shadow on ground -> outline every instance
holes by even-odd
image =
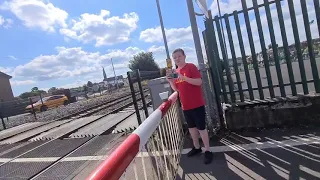
[[[209,165],[203,165],[203,155],[189,158],[182,154],[180,164],[180,168],[176,179],[193,179],[197,180],[218,179],[226,179],[230,180],[243,179],[273,179],[271,180],[281,179],[300,180],[305,179],[307,180],[320,179],[320,128],[312,128],[314,129],[295,130],[297,129],[283,130],[274,130],[262,132],[253,132],[231,133],[223,137],[214,137],[211,143],[212,149],[214,153],[214,161]],[[192,147],[189,139],[185,144],[185,148]]]

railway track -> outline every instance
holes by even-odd
[[[113,106],[124,101],[131,99],[131,94],[130,94],[119,98],[119,99],[109,101],[102,103],[100,103],[92,107],[88,108],[85,109],[68,115],[57,119],[54,121],[58,121],[66,119],[75,119],[84,117],[89,116],[97,112]],[[148,91],[147,89],[144,89],[144,93]],[[141,100],[141,96],[138,100],[136,101]],[[138,93],[140,92],[136,92],[136,96]],[[146,98],[149,95],[145,95]]]
[[[70,122],[74,120],[82,118],[87,117],[101,111],[125,101],[127,101],[131,99],[131,95],[125,95],[125,96],[118,98],[120,99],[109,101],[104,103],[98,104],[94,106],[81,111],[73,113],[67,116],[62,117],[51,121],[43,122],[40,124],[33,127],[28,128],[24,130],[22,128],[21,130],[16,132],[17,133],[12,133],[8,135],[2,135],[3,132],[0,131],[0,143],[15,136],[19,135],[21,138],[17,140],[14,141],[14,143],[19,142],[18,140],[28,140],[28,139],[24,134],[31,131],[53,123],[56,123],[58,121],[64,121],[64,122],[56,124],[49,128],[47,128],[43,131],[48,131],[59,126],[61,126]],[[133,101],[129,101],[131,102],[128,102],[123,105],[103,114],[98,116],[100,117],[92,121],[93,122],[104,117],[108,116],[109,114],[113,114],[123,110],[133,105]],[[40,134],[36,131],[29,140],[30,139]],[[140,96],[137,100],[137,101],[142,100]],[[149,96],[148,93],[145,97]],[[144,90],[144,93],[148,91]]]
[[[12,178],[14,173],[20,174],[11,168],[17,164],[17,162],[27,159],[36,155],[38,160],[44,159],[49,155],[46,155],[45,151],[49,152],[53,158],[47,158],[45,163],[28,162],[30,167],[20,164],[22,166],[18,169],[22,172],[26,169],[28,172],[23,179],[46,179],[45,176],[55,169],[59,167],[63,164],[67,164],[68,160],[77,154],[89,151],[86,153],[86,157],[98,155],[95,153],[90,152],[97,146],[102,147],[108,145],[108,150],[112,149],[112,147],[117,145],[117,141],[123,136],[123,133],[115,134],[111,134],[111,133],[115,126],[126,120],[129,116],[134,115],[135,112],[128,113],[128,115],[113,124],[106,130],[100,132],[94,136],[90,137],[69,139],[71,135],[79,130],[87,127],[88,126],[92,125],[96,122],[103,120],[103,118],[109,115],[122,111],[133,104],[133,102],[125,104],[102,116],[98,117],[92,121],[81,126],[73,130],[69,131],[65,134],[57,136],[53,139],[46,141],[28,142],[23,145],[19,148],[26,150],[19,153],[15,152],[20,149],[16,148],[12,151],[8,151],[8,153],[0,154],[0,171],[3,177],[2,178],[0,174],[0,179]],[[1,158],[6,157],[5,155],[9,153],[17,154],[13,157],[7,158],[7,161],[1,163]],[[86,161],[82,162],[78,162],[76,167],[80,168]],[[84,114],[81,116],[87,116],[93,112],[87,112],[86,115]],[[112,102],[111,106],[118,102],[119,100]],[[28,138],[23,140],[24,142],[29,140],[33,137]],[[32,147],[27,148],[23,148],[29,145]],[[31,168],[31,166],[38,167],[35,169]],[[102,141],[101,143],[101,139],[106,140],[106,142]],[[66,143],[61,143],[64,141],[69,141]],[[94,111],[99,111],[98,109],[94,109]],[[147,104],[151,104],[150,100]],[[31,143],[38,143],[34,145]],[[126,99],[125,97],[120,100]],[[64,145],[59,145],[59,143]],[[91,162],[88,161],[90,165]],[[70,122],[66,122],[66,124]]]

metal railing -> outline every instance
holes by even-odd
[[[296,96],[300,93],[304,94],[308,94],[313,91],[320,93],[319,65],[320,57],[320,38],[314,38],[320,35],[320,12],[319,0],[312,0],[308,1],[304,0],[297,1],[291,0],[264,0],[262,4],[258,4],[258,0],[253,0],[253,7],[248,7],[246,0],[241,0],[242,10],[227,14],[221,17],[217,16],[206,19],[205,24],[204,38],[206,41],[207,55],[214,74],[215,85],[219,87],[219,91],[223,98],[223,102],[230,103],[243,102],[247,99],[253,100],[258,98],[262,100],[267,97],[274,98],[278,96],[284,97],[291,96]],[[311,26],[318,30],[319,32],[311,32]],[[271,15],[276,13],[276,17]],[[226,34],[225,41],[223,35]],[[297,26],[301,23],[301,27]],[[317,21],[317,24],[312,22]]]
[[[126,139],[102,164],[95,170],[92,173],[87,179],[90,180],[99,180],[138,179],[148,179],[152,180],[159,179],[165,179],[170,180],[175,179],[180,161],[180,152],[181,152],[184,140],[184,131],[183,131],[181,118],[179,114],[179,107],[177,101],[178,94],[175,92],[169,97],[168,101],[165,102],[157,109],[132,133]]]

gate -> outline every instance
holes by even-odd
[[[232,104],[258,99],[263,100],[269,98],[295,96],[301,94],[320,93],[319,67],[320,61],[320,13],[319,0],[302,0],[298,1],[292,0],[263,0],[263,4],[258,4],[258,0],[252,0],[252,6],[250,8],[246,0],[241,0],[242,10],[234,11],[230,14],[225,14],[221,17],[218,16],[212,17],[210,10],[209,17],[205,21],[205,31],[203,31],[203,35],[210,67],[213,78],[213,83],[222,102]]]

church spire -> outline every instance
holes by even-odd
[[[105,81],[107,78],[106,72],[105,71],[103,66],[103,77]]]

